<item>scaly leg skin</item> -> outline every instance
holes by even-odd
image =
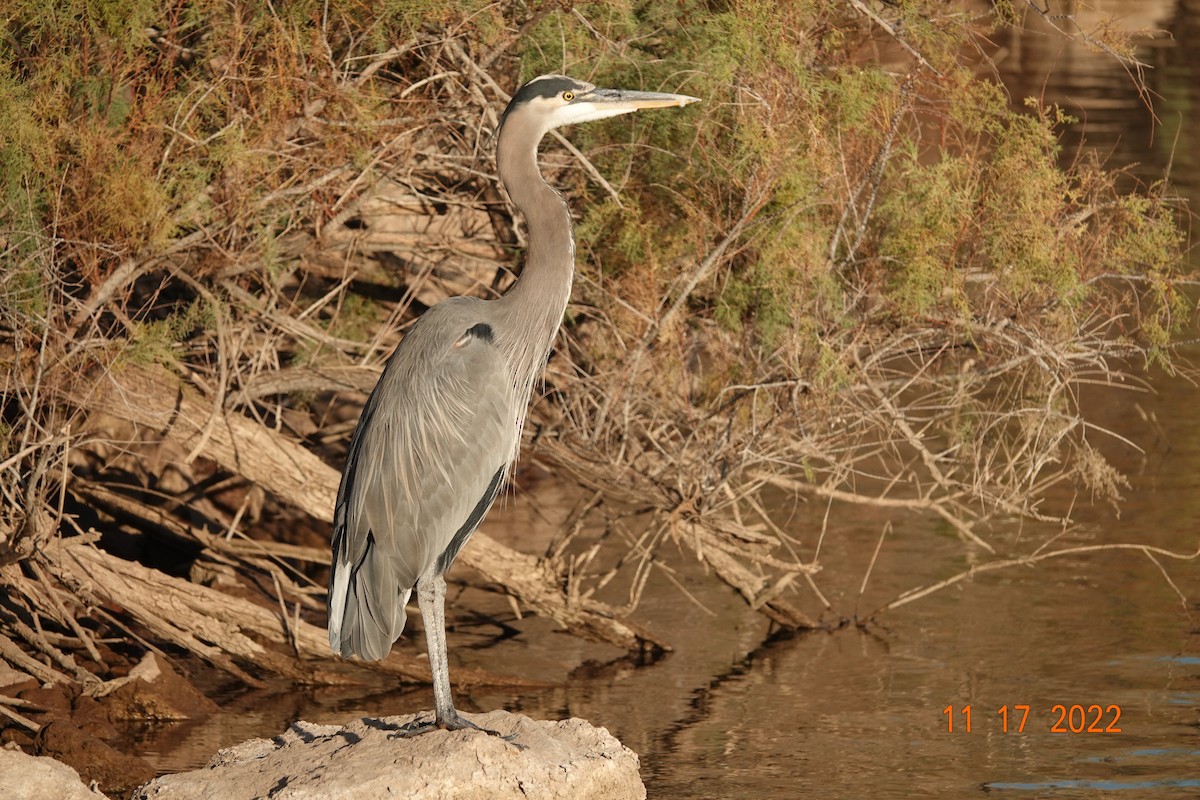
[[[458,713],[452,703],[446,647],[444,608],[446,585],[443,577],[431,570],[418,580],[417,587],[418,602],[425,628],[435,701],[435,718],[431,721],[415,721],[403,727],[393,735],[407,738],[438,729],[453,731],[460,730],[475,730],[501,738],[520,749],[526,749],[514,740],[516,733],[506,736],[496,731],[478,726]]]

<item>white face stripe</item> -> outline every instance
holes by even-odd
[[[580,123],[604,119],[633,112],[638,109],[604,103],[582,102],[577,101],[568,103],[564,102],[559,95],[552,98],[542,97],[534,98],[528,104],[544,107],[544,130]],[[581,95],[585,90],[572,90]]]
[[[551,113],[550,118],[550,128],[603,119],[632,112],[637,109],[616,107],[610,105],[585,102],[578,102],[562,106]]]

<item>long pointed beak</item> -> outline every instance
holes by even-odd
[[[700,98],[676,94],[597,88],[578,98],[579,101],[595,104],[598,110],[603,109],[619,113],[644,109],[671,107],[682,107],[695,102],[699,102]]]

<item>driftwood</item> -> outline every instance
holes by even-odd
[[[118,606],[162,640],[176,643],[251,686],[265,685],[239,667],[237,661],[299,682],[333,684],[349,682],[344,670],[335,669],[324,630],[302,620],[283,617],[273,610],[117,557],[98,548],[86,537],[52,540],[43,554],[58,579],[94,603]],[[386,660],[368,665],[374,670],[417,683],[431,680],[427,662],[393,653]],[[479,669],[456,669],[455,681],[460,685],[486,684],[533,685],[524,680],[498,677]],[[287,656],[281,646],[294,647],[301,657],[297,659]]]
[[[143,368],[133,367],[109,373],[97,386],[97,396],[86,399],[86,406],[148,427],[177,442],[188,451],[196,451],[273,493],[276,497],[322,521],[331,522],[340,474],[302,446],[239,414],[219,412],[213,424],[206,424],[214,406],[168,375]],[[479,572],[488,581],[545,616],[592,639],[608,642],[626,649],[653,648],[666,649],[666,644],[639,626],[621,618],[609,605],[590,599],[573,604],[558,588],[558,576],[535,557],[512,550],[478,531],[469,546],[460,553],[458,561]]]
[[[251,636],[282,644],[289,635],[278,614],[248,602],[237,603],[222,593],[113,556],[79,537],[51,541],[42,553],[57,579],[94,603],[117,605],[162,640],[177,643],[222,670],[234,675],[252,687],[264,684],[240,668],[233,659],[294,679],[320,680],[318,675],[277,651],[265,646]],[[314,653],[323,636],[321,630],[302,621],[292,623],[291,635],[307,650]]]

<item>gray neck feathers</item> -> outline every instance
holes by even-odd
[[[506,323],[501,329],[512,335],[500,341],[511,371],[519,428],[523,422],[533,384],[541,374],[569,299],[574,269],[574,243],[568,209],[563,199],[543,178],[537,165],[537,146],[542,134],[518,116],[508,118],[500,133],[497,159],[499,175],[515,205],[526,217],[529,247],[525,265],[518,281],[503,297],[493,302]]]

